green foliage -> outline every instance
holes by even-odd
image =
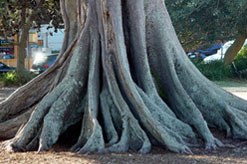
[[[8,72],[4,74],[3,74],[1,78],[1,81],[4,86],[6,86],[15,85],[13,84],[17,81],[17,77],[15,72]]]
[[[50,25],[54,26],[56,30],[58,27],[59,29],[59,25],[63,22],[61,17],[60,10],[59,0],[43,0],[39,1],[33,0],[1,0],[0,5],[0,36],[6,37],[10,37],[14,35],[19,33],[24,27],[28,25],[29,26],[28,20],[32,20],[31,27],[32,28],[39,28],[41,24],[45,24],[44,23],[48,24],[50,21]]]
[[[236,78],[234,71],[230,65],[226,65],[223,61],[214,61],[209,63],[205,63],[197,61],[193,61],[193,62],[195,65],[204,76],[213,81],[217,81],[229,79],[234,78]]]
[[[237,69],[238,70],[243,70],[247,69],[247,46],[243,47],[236,57],[235,56],[234,62]]]
[[[239,78],[235,72],[235,71],[231,65],[227,65],[222,62],[224,61],[214,61],[209,63],[205,63],[200,61],[193,60],[194,65],[198,68],[201,73],[209,79],[213,81],[217,81],[226,80],[230,79]],[[235,58],[234,61],[236,69],[240,72],[243,71],[242,78],[247,78],[247,55],[247,46],[244,46]]]
[[[19,74],[15,71],[10,71],[12,72],[3,73],[5,74],[1,75],[0,80],[1,85],[6,86],[20,86],[25,84],[35,77],[35,74],[28,72],[24,72],[20,74]]]
[[[245,46],[245,48],[244,46],[235,58],[234,61],[236,68],[239,73],[241,73],[241,78],[243,78],[247,79],[247,46]]]
[[[232,40],[238,33],[242,33],[246,34],[247,24],[246,25],[247,17],[247,0],[216,0],[218,1],[212,0],[165,0],[166,4],[174,26],[178,36],[182,44],[185,49],[189,50],[193,47],[199,47],[202,45],[213,44],[217,41]]]

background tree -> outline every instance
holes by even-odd
[[[167,11],[163,0],[92,0],[88,1],[82,0],[61,0],[61,9],[65,25],[65,36],[62,50],[57,60],[51,68],[24,86],[20,88],[7,99],[0,103],[0,138],[13,138],[7,143],[13,151],[24,151],[35,150],[42,151],[50,149],[58,140],[61,135],[67,131],[69,127],[74,126],[75,133],[69,133],[69,140],[73,140],[73,134],[76,141],[71,150],[81,153],[93,153],[137,151],[145,154],[151,150],[152,145],[158,145],[175,152],[191,153],[189,146],[194,145],[197,141],[197,134],[202,138],[208,150],[220,146],[224,146],[219,140],[214,137],[209,128],[212,127],[225,132],[230,137],[246,139],[247,133],[247,102],[229,93],[215,85],[204,77],[187,58],[178,40]],[[163,100],[157,91],[164,94]]]
[[[34,0],[7,0],[1,1],[1,5],[2,5],[1,9],[0,22],[0,36],[7,38],[13,36],[17,34],[19,35],[19,43],[14,43],[19,46],[18,50],[17,63],[17,71],[20,73],[24,71],[25,67],[25,47],[26,49],[28,35],[31,28],[40,28],[40,25],[43,23],[51,22],[51,26],[57,28],[62,22],[59,9],[59,1],[55,0],[38,0],[40,1]]]
[[[177,0],[173,1],[171,0],[167,0],[166,3],[175,27],[175,28],[183,46],[188,50],[194,47],[205,46],[213,44],[219,40],[224,41],[235,39],[235,42],[226,54],[224,59],[227,64],[231,63],[236,55],[239,51],[243,45],[246,38],[247,32],[247,28],[246,23],[247,19],[246,0],[233,1],[235,0],[221,0],[217,1],[211,0],[207,1],[199,0]]]

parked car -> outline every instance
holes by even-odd
[[[39,74],[45,71],[51,67],[54,63],[58,55],[58,54],[47,55],[45,54],[39,53],[41,54],[36,55],[32,64],[32,69],[30,71],[35,73],[38,74]]]
[[[3,59],[13,59],[14,57],[14,55],[12,54],[7,54],[3,56]]]
[[[203,59],[205,60],[202,60],[206,63],[212,62],[210,61],[220,60],[224,59],[225,54],[227,51],[231,46],[234,42],[234,40],[231,41],[229,41],[224,44],[222,48],[218,50],[216,54],[210,56]],[[244,44],[243,45],[243,46],[247,46],[247,39]]]
[[[13,71],[17,68],[14,67],[11,67],[1,62],[0,63],[0,74],[7,73],[8,72]]]
[[[225,43],[222,47],[223,48],[221,48],[213,55],[207,57],[202,60],[206,63],[217,60],[221,60],[224,59],[225,54],[226,52],[233,43],[235,41],[229,41]]]

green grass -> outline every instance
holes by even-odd
[[[213,61],[209,63],[205,63],[200,61],[192,61],[194,64],[204,76],[213,81],[224,81],[230,79],[237,77],[236,76],[234,72],[234,71],[230,65],[227,65],[222,62],[224,61]]]
[[[226,82],[226,84],[221,82],[222,81],[231,81],[228,79],[234,79],[238,78],[238,76],[235,72],[235,71],[231,65],[227,65],[222,62],[224,61],[213,61],[209,63],[205,63],[201,61],[197,60],[192,60],[192,61],[194,64],[200,71],[204,76],[213,81],[219,81],[220,85],[222,83],[222,85],[228,85],[228,82]],[[235,58],[234,61],[236,69],[241,72],[242,70],[242,74],[241,74],[243,79],[247,79],[247,73],[244,72],[244,70],[247,70],[247,46],[244,46]],[[238,83],[236,84],[241,86],[245,84]],[[229,85],[236,85],[230,83]]]
[[[247,87],[247,80],[243,80],[231,79],[233,80],[221,81],[213,81],[213,82],[221,87]]]

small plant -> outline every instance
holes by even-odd
[[[246,46],[244,47],[243,47],[236,57],[235,56],[234,62],[237,70],[240,71],[247,70],[247,46]],[[246,73],[245,76],[246,78]]]
[[[2,84],[2,85],[7,86],[14,85],[14,84],[17,80],[17,76],[15,71],[11,71],[11,72],[4,73],[1,78]]]
[[[19,86],[23,85],[35,77],[36,76],[32,73],[26,71],[21,73],[17,73],[16,71],[13,71],[5,73],[1,76],[0,80],[3,86]]]

